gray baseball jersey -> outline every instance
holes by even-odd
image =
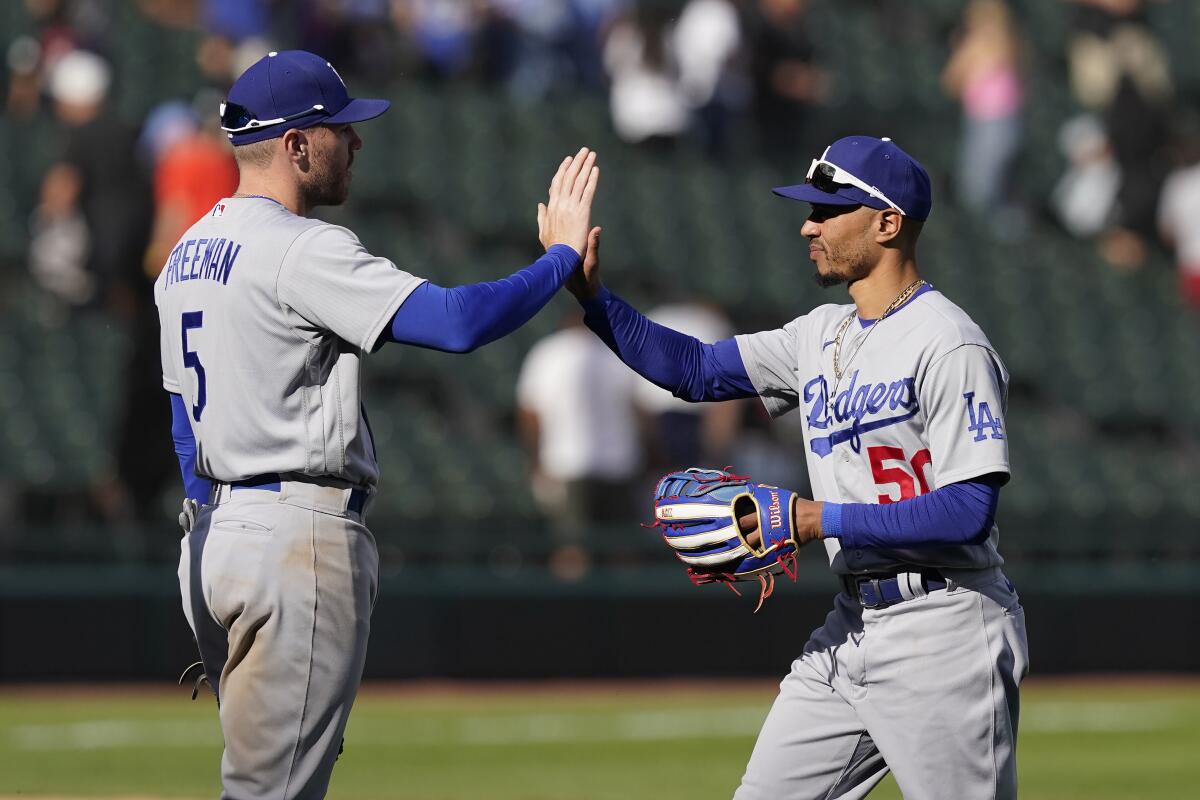
[[[161,326],[163,386],[182,396],[196,440],[196,472],[217,481],[212,495],[183,539],[179,574],[184,607],[208,674],[219,691],[225,749],[222,759],[223,796],[253,799],[324,797],[363,667],[376,588],[377,550],[351,486],[372,487],[379,474],[361,397],[360,366],[398,308],[421,281],[382,258],[372,257],[349,230],[296,215],[267,198],[228,198],[188,230],[172,252],[155,286]],[[233,487],[232,482],[275,473],[281,476],[271,489]]]
[[[809,475],[815,499],[836,502],[889,503],[916,496],[948,484],[988,474],[1009,472],[1004,420],[1008,377],[1002,362],[981,330],[961,309],[936,290],[925,290],[873,328],[852,320],[841,342],[842,380],[836,379],[833,362],[838,327],[856,311],[854,305],[824,305],[776,330],[735,337],[749,376],[772,417],[803,407],[805,417],[804,436]],[[983,544],[904,550],[842,550],[836,539],[824,540],[833,570],[839,573],[882,571],[910,565],[971,569],[991,567],[1003,563],[997,551],[998,532],[995,526]]]
[[[1013,585],[1001,574],[995,526],[982,544],[931,548],[842,550],[835,539],[824,540],[835,573],[898,572],[905,574],[906,601],[870,608],[848,591],[838,595],[824,625],[813,633],[787,677],[761,731],[734,800],[822,797],[863,798],[890,770],[906,799],[1016,798],[1015,740],[1019,713],[1018,687],[1027,670],[1028,656],[1023,613]],[[814,498],[836,502],[887,503],[908,499],[954,482],[1009,471],[1004,417],[1008,374],[983,333],[962,310],[938,292],[927,288],[874,327],[862,327],[853,305],[825,305],[777,330],[736,337],[748,374],[772,416],[803,408],[806,455]],[[916,567],[938,567],[946,587],[926,592]],[[838,328],[849,319],[841,347],[842,376],[838,379],[833,364]]]
[[[170,392],[182,395],[188,407],[197,444],[196,473],[225,483],[270,473],[334,477],[358,485],[374,486],[379,475],[369,427],[362,411],[360,368],[362,357],[372,349],[397,309],[422,280],[367,252],[349,229],[295,215],[267,198],[227,198],[183,235],[155,284],[155,296],[160,315],[163,386]]]

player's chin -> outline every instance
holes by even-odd
[[[834,287],[846,282],[846,277],[832,272],[822,272],[819,266],[812,276],[815,283],[822,288],[829,288]]]
[[[350,192],[350,179],[348,175],[346,180],[336,187],[331,190],[327,197],[327,201],[322,205],[327,205],[336,206],[344,204],[348,199]]]

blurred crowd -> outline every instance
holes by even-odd
[[[814,33],[814,10],[835,13],[819,0],[189,0],[136,0],[139,12],[160,25],[200,31],[194,58],[205,85],[195,98],[147,118],[157,126],[138,143],[138,158],[152,169],[159,150],[187,124],[201,131],[212,121],[213,102],[238,73],[272,47],[297,47],[324,54],[346,75],[378,86],[401,78],[435,82],[469,82],[497,87],[518,103],[534,105],[583,90],[607,95],[614,132],[631,144],[667,150],[685,143],[719,159],[729,152],[735,132],[751,131],[750,147],[769,158],[789,152],[834,91]],[[1169,248],[1179,256],[1184,296],[1200,305],[1197,274],[1200,248],[1181,221],[1196,204],[1193,176],[1200,122],[1176,89],[1167,52],[1149,23],[1154,7],[1179,0],[1060,0],[1068,25],[1060,57],[1075,112],[1060,131],[1063,173],[1050,197],[1022,197],[1020,189],[1029,99],[1052,66],[1035,54],[1012,0],[964,0],[959,23],[946,33],[942,86],[961,109],[960,159],[948,186],[961,206],[979,214],[998,237],[1020,239],[1037,216],[1047,214],[1072,236],[1094,238],[1104,260],[1121,270],[1137,269],[1155,246]],[[118,43],[118,3],[107,0],[24,0],[38,33],[8,42],[8,116],[34,114],[44,92],[55,98],[63,126],[78,129],[77,98],[101,94],[108,78],[85,77],[77,66],[55,82],[53,74],[60,59],[78,49],[104,58]],[[95,288],[88,281],[42,266],[47,279],[80,296]],[[50,207],[63,199],[69,186],[59,171],[46,183]],[[887,21],[888,4],[861,0]]]
[[[532,107],[582,90],[607,98],[614,132],[629,145],[664,152],[684,148],[721,161],[735,152],[769,160],[791,152],[802,131],[834,100],[836,82],[814,29],[814,12],[838,13],[832,0],[137,0],[22,0],[34,32],[7,41],[5,118],[24,120],[50,109],[63,133],[63,151],[45,174],[29,228],[28,267],[34,282],[68,308],[103,310],[126,324],[135,340],[116,443],[117,476],[93,494],[105,519],[130,519],[175,481],[165,404],[157,392],[157,322],[149,288],[174,240],[218,198],[233,191],[238,176],[214,110],[235,76],[272,48],[304,48],[327,56],[349,80],[380,87],[399,80],[486,85]],[[941,87],[961,111],[958,165],[946,178],[945,194],[1000,240],[1019,241],[1048,220],[1071,236],[1093,241],[1104,262],[1123,272],[1144,268],[1157,250],[1175,255],[1182,297],[1200,307],[1200,201],[1200,118],[1181,97],[1166,51],[1149,22],[1156,6],[1173,0],[1061,0],[1069,24],[1060,55],[1065,74],[1036,56],[1017,4],[1003,0],[964,0],[958,22],[944,31]],[[695,461],[713,464],[781,461],[754,431],[761,424],[747,408],[699,411],[635,385],[587,332],[569,325],[532,351],[518,382],[520,434],[531,455],[533,495],[558,534],[566,574],[586,563],[577,532],[610,512],[618,498],[648,473]],[[135,126],[112,111],[111,91],[121,15],[130,13],[195,36],[196,94],[159,103]],[[1058,136],[1063,169],[1048,197],[1030,196],[1021,179],[1028,157],[1029,102],[1046,79],[1067,81],[1073,107]],[[660,317],[711,339],[729,335],[729,323],[703,304],[679,303],[659,308]],[[565,375],[576,381],[570,392],[544,389]],[[855,0],[886,20],[887,2]],[[579,424],[580,407],[596,408],[589,427]]]

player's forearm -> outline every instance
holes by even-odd
[[[452,352],[468,352],[511,333],[533,317],[557,292],[579,264],[580,256],[568,245],[554,245],[533,264],[501,280],[467,285],[449,289],[427,283],[415,290],[395,314],[390,327],[389,340]]]
[[[821,513],[822,537],[839,539],[843,547],[889,548],[978,544],[990,534],[998,501],[1000,480],[992,475],[974,480],[951,484],[911,499],[889,504],[851,504],[824,503]]]
[[[181,395],[170,393],[172,409],[172,432],[175,452],[178,458],[186,496],[200,503],[205,503],[209,501],[212,485],[210,481],[195,474],[196,442],[188,418],[188,412]]]
[[[755,396],[756,392],[748,376],[736,343],[731,339],[709,344],[653,322],[603,287],[595,298],[584,303],[585,322],[623,362],[648,380],[689,402],[716,401]]]

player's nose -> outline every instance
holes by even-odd
[[[351,151],[356,151],[362,149],[363,142],[352,125],[347,129],[350,137],[350,144],[349,144]]]
[[[820,235],[820,226],[810,218],[806,220],[801,229],[801,233],[805,238],[814,239]]]

